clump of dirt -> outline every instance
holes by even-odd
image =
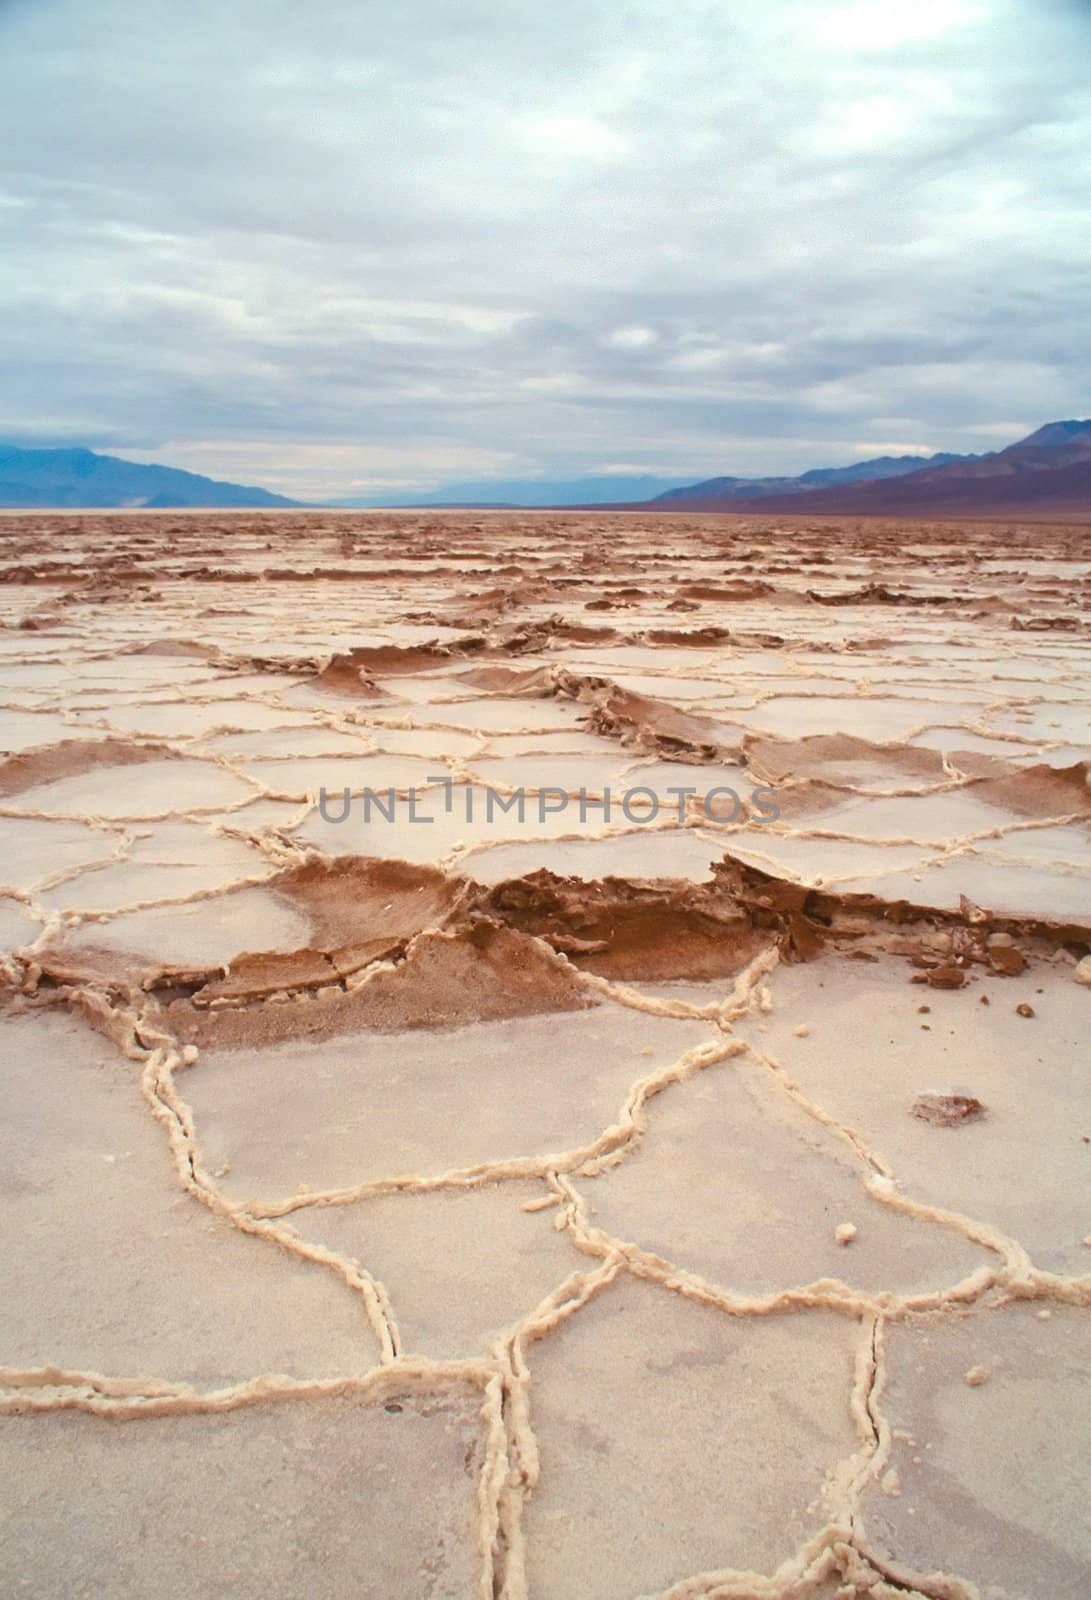
[[[973,1096],[950,1092],[928,1091],[917,1096],[911,1108],[912,1115],[933,1125],[947,1127],[958,1126],[985,1116],[985,1108],[982,1102]]]

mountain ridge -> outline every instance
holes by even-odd
[[[854,515],[941,515],[1091,511],[1091,422],[1090,418],[1052,421],[1003,449],[981,455],[881,456],[839,467],[810,469],[795,476],[748,478],[727,475],[688,483],[647,474],[598,474],[572,480],[488,480],[451,484],[417,497],[373,497],[322,503],[298,501],[255,486],[235,484],[159,464],[143,464],[77,447],[39,449],[0,444],[0,509],[261,509],[524,508],[711,512],[729,510]],[[638,498],[651,485],[659,492]]]
[[[796,494],[823,487],[906,475],[931,466],[982,459],[982,457],[940,452],[927,457],[908,455],[871,458],[842,468],[814,468],[800,474],[780,477],[718,477],[672,490],[657,497],[653,503],[663,503],[678,500],[689,500],[698,496],[708,499],[729,499],[752,498],[773,493]]]
[[[0,509],[120,509],[131,506],[146,509],[298,507],[301,503],[257,487],[234,484],[158,464],[141,464],[79,447],[40,449],[0,445]]]
[[[931,464],[893,478],[879,478],[811,491],[753,496],[747,500],[747,510],[848,515],[971,515],[979,513],[1091,512],[1091,419],[1068,419],[1045,424],[1029,436],[995,452],[936,466]],[[696,511],[725,510],[724,500],[696,493],[675,499],[672,508]]]

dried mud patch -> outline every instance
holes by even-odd
[[[179,1038],[202,1045],[252,1045],[299,1038],[330,1038],[365,1028],[378,1032],[459,1027],[473,1022],[585,1008],[591,1002],[572,968],[541,942],[480,916],[450,931],[427,930],[406,941],[377,941],[323,954],[314,951],[294,952],[293,956],[245,963],[233,986],[232,978],[200,988],[191,998],[167,1003],[164,1019]],[[278,975],[283,987],[270,987]]]
[[[751,737],[744,742],[744,751],[748,765],[765,782],[774,784],[820,777],[827,785],[856,788],[861,784],[942,783],[947,776],[942,756],[938,751],[901,745],[888,746],[842,734],[811,736],[796,740]]]
[[[72,740],[13,756],[0,763],[0,796],[14,798],[33,789],[64,779],[103,769],[131,766],[170,758],[171,752],[164,744],[131,742],[124,740],[107,738],[100,741]]]
[[[561,669],[556,675],[557,694],[580,701],[589,707],[586,724],[589,731],[618,741],[626,748],[704,765],[732,759],[740,755],[740,747],[715,721],[683,710],[665,701],[624,689],[607,679],[582,678]]]

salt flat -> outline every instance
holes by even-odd
[[[16,1595],[350,1595],[488,1600],[793,1600],[916,1595],[938,1600],[1085,1600],[1091,1568],[1078,1485],[1091,1363],[1091,878],[1091,636],[1086,527],[563,513],[242,513],[19,515],[0,520],[0,1036],[8,1109],[2,1220],[12,1288],[4,1303],[0,1410],[9,1478],[0,1554]]]

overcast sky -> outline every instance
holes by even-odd
[[[641,470],[676,476],[793,471],[894,451],[997,448],[1048,419],[1091,414],[1091,4],[1080,0],[432,0],[0,0],[0,439],[33,444],[79,443],[318,498],[472,477]]]

